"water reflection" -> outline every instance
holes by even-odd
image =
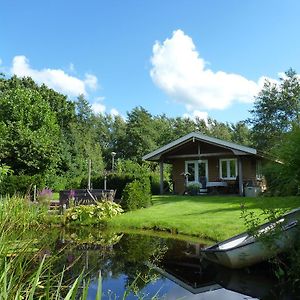
[[[229,270],[202,259],[199,249],[204,245],[170,239],[147,236],[136,234],[126,234],[98,231],[71,231],[62,233],[57,243],[56,251],[60,251],[59,258],[54,267],[59,273],[64,265],[66,266],[64,284],[67,285],[80,275],[84,268],[90,283],[88,299],[95,299],[97,287],[99,270],[102,275],[103,299],[119,299],[126,295],[128,300],[140,298],[147,299],[154,297],[166,299],[178,299],[182,297],[186,299],[294,299],[285,292],[285,296],[281,297],[278,291],[276,279],[266,270],[262,267],[244,270]]]

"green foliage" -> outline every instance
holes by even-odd
[[[35,205],[30,201],[26,198],[17,197],[16,195],[11,197],[0,198],[0,220],[1,228],[11,227],[15,229],[19,228],[24,229],[41,224],[43,221],[43,215],[48,212],[42,207]]]
[[[300,81],[295,71],[290,68],[280,80],[280,84],[273,83],[267,80],[266,80],[263,88],[256,98],[254,105],[254,109],[250,111],[252,114],[252,118],[248,119],[248,123],[252,124],[252,138],[259,149],[266,151],[270,150],[277,144],[281,144],[283,135],[291,129],[292,122],[300,123]]]
[[[125,173],[126,174],[120,174],[110,173],[106,175],[107,189],[112,189],[116,190],[116,193],[115,198],[117,199],[121,199],[122,192],[125,187],[127,183],[132,182],[134,179],[134,175]],[[103,189],[104,187],[104,174],[100,174],[102,175],[96,177],[92,177],[92,185],[94,189]],[[86,188],[87,184],[87,178],[83,178],[80,183],[79,186],[81,188]],[[76,185],[73,185],[72,188],[76,187]]]
[[[56,167],[59,159],[59,148],[56,142],[59,138],[59,129],[56,118],[49,105],[41,96],[37,91],[20,87],[0,92],[0,118],[3,122],[6,129],[6,135],[0,137],[3,141],[2,150],[2,159],[4,163],[12,167],[16,175],[25,172],[31,175],[44,173]]]
[[[89,226],[75,226],[77,227],[72,227],[67,230],[64,234],[64,239],[73,243],[80,244],[100,245],[103,246],[111,246],[118,243],[123,236],[123,233],[116,233],[112,231],[108,231],[101,229],[100,231],[99,228],[98,228],[94,230]]]
[[[128,115],[128,119],[126,129],[126,135],[127,139],[126,148],[126,158],[129,158],[134,161],[141,162],[142,157],[147,153],[154,150],[157,146],[155,139],[157,132],[153,126],[154,122],[153,122],[151,114],[141,107],[137,107],[132,110]]]
[[[250,141],[246,138],[247,126],[240,124],[221,123],[210,118],[206,124],[205,120],[185,118],[169,118],[164,115],[154,116],[141,107],[137,107],[128,112],[126,120],[119,116],[103,115],[94,113],[88,101],[81,95],[74,101],[68,100],[66,96],[56,92],[44,85],[39,86],[30,78],[18,78],[14,76],[8,79],[0,77],[0,158],[3,163],[11,168],[15,175],[33,176],[42,175],[46,183],[41,186],[48,186],[55,190],[78,187],[84,179],[86,188],[86,178],[88,171],[88,160],[92,161],[92,179],[103,173],[104,167],[111,172],[112,166],[112,152],[116,152],[116,161],[121,160],[120,164],[116,163],[114,171],[122,177],[123,173],[129,173],[132,178],[136,178],[136,173],[148,174],[152,179],[152,191],[158,191],[158,171],[155,163],[150,166],[142,162],[142,156],[147,153],[190,132],[195,131],[232,141],[247,143]],[[121,193],[125,185],[121,182],[117,189],[117,193]],[[95,180],[99,186],[103,187],[103,178]],[[107,180],[116,180],[113,176]],[[8,192],[19,189],[15,187]],[[169,176],[166,171],[167,181]]]
[[[81,225],[95,224],[100,223],[114,216],[121,214],[123,210],[120,205],[111,201],[102,201],[94,205],[83,205],[75,206],[66,210],[65,217],[65,223],[71,223],[75,222]]]
[[[5,177],[1,183],[0,184],[0,194],[3,195],[12,195],[17,194],[21,196],[30,195],[32,195],[33,191],[33,186],[36,185],[37,189],[41,189],[46,185],[45,180],[42,175],[29,176],[27,175],[11,175],[6,177]]]
[[[116,190],[116,199],[121,199],[122,194],[126,184],[131,183],[134,179],[138,179],[144,176],[150,178],[151,190],[152,194],[159,194],[159,172],[157,168],[151,169],[152,165],[146,162],[142,164],[128,160],[118,159],[117,163],[116,163],[114,172],[109,172],[106,177],[107,188]],[[103,189],[104,185],[104,174],[99,175],[101,176],[92,177],[92,184],[93,188]],[[87,182],[87,178],[85,178],[81,181],[80,188],[86,188]],[[165,176],[167,179],[169,173],[166,169]],[[168,186],[168,180],[165,181],[165,186]]]
[[[265,167],[264,171],[267,181],[269,189],[269,193],[273,195],[295,195],[299,194],[300,190],[300,125],[295,125],[291,131],[284,136],[282,144],[274,149],[273,154],[281,163],[270,163]]]
[[[149,178],[148,178],[144,176],[140,178],[139,179],[127,184],[124,190],[123,189],[122,199],[121,203],[123,208],[128,211],[129,210],[134,210],[147,207],[151,205],[151,191],[150,182]]]
[[[189,184],[188,184],[186,189],[188,194],[191,195],[195,195],[199,194],[200,190],[200,186],[201,187],[199,183],[191,183]]]
[[[49,231],[46,237],[42,235],[40,230],[36,231],[31,230],[29,235],[28,230],[18,231],[14,229],[1,227],[0,232],[0,270],[1,274],[0,279],[0,300],[17,299],[15,300],[24,299],[30,300],[37,299],[55,300],[62,299],[87,299],[87,291],[89,286],[84,279],[83,272],[66,285],[64,281],[67,272],[61,264],[58,272],[53,273],[53,266],[59,261],[57,255],[48,255],[54,248],[56,239],[49,236]],[[101,296],[98,291],[96,296],[99,300]],[[99,277],[99,286],[101,286],[101,277]]]
[[[5,165],[0,165],[0,184],[5,177],[6,176],[12,173],[12,171],[10,167]]]

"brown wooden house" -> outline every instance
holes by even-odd
[[[184,194],[186,186],[192,183],[200,183],[204,191],[216,189],[226,192],[235,192],[244,195],[244,186],[258,186],[262,187],[261,164],[263,158],[258,154],[256,149],[211,137],[196,132],[192,132],[144,156],[143,160],[159,162],[160,166],[160,190],[163,194],[163,164],[172,164],[172,176],[175,194]]]

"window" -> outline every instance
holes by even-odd
[[[188,183],[196,182],[200,182],[200,178],[203,177],[209,178],[208,177],[208,164],[207,160],[195,160],[191,161],[185,161],[185,173],[187,173],[187,171],[190,175],[188,177]]]
[[[237,159],[220,159],[220,178],[225,179],[231,180],[236,179],[237,175]]]
[[[256,163],[256,178],[258,179],[262,179],[263,177],[262,167],[262,163],[261,160],[257,160]]]

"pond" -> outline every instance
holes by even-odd
[[[205,244],[195,241],[188,241],[171,238],[166,238],[142,234],[128,234],[86,229],[78,231],[66,231],[60,232],[59,237],[55,243],[55,251],[60,253],[54,267],[54,271],[60,272],[66,265],[65,280],[66,285],[79,276],[83,269],[90,282],[90,287],[88,293],[88,299],[95,299],[98,283],[99,273],[101,273],[102,288],[103,294],[101,299],[121,299],[125,296],[129,299],[216,299],[284,299],[279,297],[283,292],[284,288],[278,285],[276,278],[270,272],[267,263],[254,268],[243,270],[229,270],[204,260],[199,251]],[[295,299],[284,290],[284,296],[292,297],[287,299]]]

